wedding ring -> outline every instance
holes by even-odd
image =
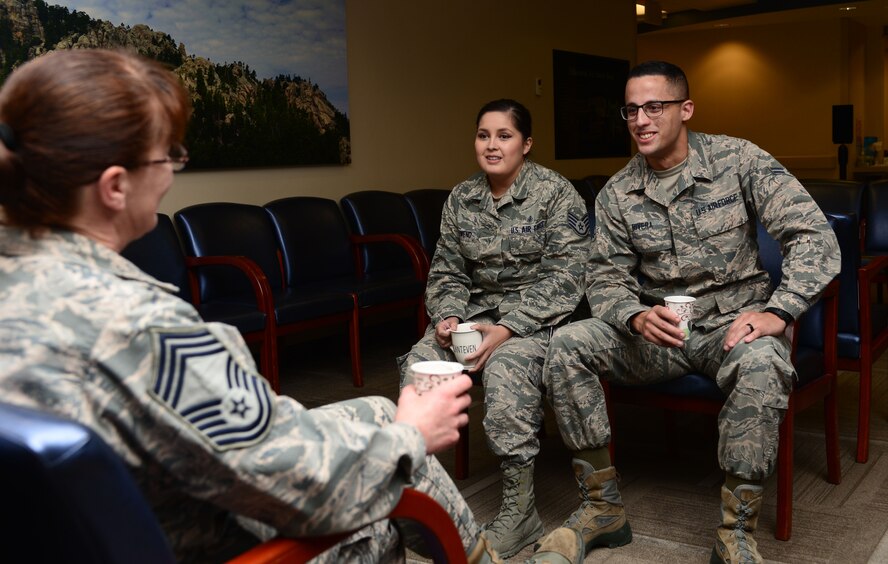
[[[750,331],[750,333],[755,331],[755,329],[753,325],[749,323],[746,323],[747,327],[749,327]]]

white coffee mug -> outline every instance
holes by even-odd
[[[454,353],[458,361],[467,369],[474,367],[474,362],[466,364],[465,356],[476,353],[482,342],[482,335],[480,331],[470,329],[476,323],[460,323],[455,330],[450,333],[452,345],[451,349]]]
[[[424,361],[413,363],[410,367],[410,381],[414,386],[418,395],[430,390],[441,383],[452,379],[462,373],[463,368],[461,364],[453,362],[432,360],[434,361]]]

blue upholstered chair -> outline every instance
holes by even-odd
[[[452,190],[444,189],[417,189],[405,193],[404,197],[414,216],[417,225],[420,241],[427,254],[429,261],[433,258],[440,234],[440,227],[443,208]]]
[[[120,457],[92,430],[76,422],[29,408],[0,403],[0,483],[2,487],[3,510],[0,514],[0,529],[8,543],[3,552],[8,559],[16,555],[20,561],[35,562],[160,564],[176,562],[170,546],[152,511]],[[398,504],[387,518],[412,520],[425,541],[435,562],[465,563],[466,559],[458,531],[448,513],[429,496],[411,489],[405,489]],[[302,563],[314,558],[352,533],[342,533],[328,536],[299,539],[274,539],[256,546],[231,561],[236,564]]]
[[[863,212],[867,220],[865,227],[865,243],[864,254],[872,256],[879,255],[888,255],[888,180],[870,182],[864,194]]]
[[[871,298],[871,288],[878,283],[888,264],[888,255],[876,256],[865,259],[860,254],[859,227],[856,214],[850,213],[835,216],[841,220],[833,226],[842,252],[842,269],[839,277],[841,285],[839,300],[838,341],[837,345],[839,369],[859,372],[858,428],[856,460],[862,463],[868,461],[872,389],[872,365],[888,348],[888,305],[874,302]]]
[[[416,220],[403,194],[376,190],[369,190],[349,194],[340,199],[340,205],[351,233],[363,237],[359,256],[364,279],[369,281],[384,280],[389,284],[399,284],[399,294],[423,302],[417,313],[417,334],[422,336],[428,322],[424,302],[426,275],[419,281],[415,274],[415,252],[409,249],[418,249],[424,262],[422,269],[426,274],[429,269],[429,260],[422,246]],[[383,236],[387,239],[395,235],[399,242],[383,242],[371,244],[362,243]]]
[[[321,326],[341,325],[347,328],[352,362],[352,376],[355,387],[363,385],[360,361],[357,308],[354,294],[340,289],[317,286],[288,287],[283,276],[276,235],[268,214],[261,206],[231,203],[208,203],[186,207],[174,215],[186,254],[193,257],[230,256],[245,257],[256,264],[264,277],[263,290],[267,298],[265,307],[274,314],[266,316],[266,330],[273,338],[294,332],[309,331]],[[200,303],[220,303],[253,306],[255,302],[252,289],[246,280],[216,266],[201,266],[198,271]],[[277,366],[277,357],[272,361]]]
[[[22,561],[36,562],[133,563],[158,564],[175,562],[170,546],[153,513],[118,456],[93,432],[78,424],[28,408],[0,404],[0,481],[3,491],[3,510],[0,514],[0,527],[7,542],[4,552],[9,556],[16,553],[15,546]]]
[[[359,321],[380,312],[398,309],[415,309],[418,323],[425,321],[423,294],[416,295],[416,285],[424,286],[427,273],[423,250],[396,234],[383,234],[363,236],[350,234],[339,206],[334,200],[315,197],[291,197],[270,202],[264,206],[271,220],[280,249],[286,285],[291,291],[312,293],[321,290],[351,293],[356,299]],[[363,246],[389,245],[393,243],[401,246],[410,259],[411,268],[409,284],[400,276],[366,276],[360,267],[359,254]]]
[[[836,383],[836,341],[838,284],[834,281],[829,287],[821,300],[794,324],[792,356],[798,379],[779,431],[777,514],[775,537],[780,540],[789,540],[792,529],[793,437],[795,413],[819,402],[823,404],[825,416],[824,425],[829,483],[839,484],[841,477],[839,455]],[[656,407],[674,411],[686,411],[716,415],[720,412],[726,398],[713,380],[701,374],[689,374],[671,381],[645,386],[619,386],[603,382],[608,399],[609,412],[615,403]],[[757,232],[761,261],[776,287],[781,278],[782,253],[777,242],[758,223]],[[836,219],[828,216],[830,223],[835,226]]]
[[[855,214],[858,221],[859,233],[859,245],[862,251],[864,241],[864,237],[866,226],[866,218],[864,214],[864,197],[867,186],[865,182],[845,180],[819,179],[799,180],[824,213],[846,214],[851,213]]]
[[[153,230],[141,238],[131,243],[120,253],[141,269],[158,280],[176,285],[179,289],[178,296],[193,304],[203,319],[210,322],[220,322],[232,325],[240,331],[247,342],[256,342],[260,344],[260,357],[261,371],[277,391],[276,337],[266,331],[266,310],[260,269],[253,262],[242,257],[186,257],[171,218],[164,214],[158,214],[158,223]],[[230,275],[243,277],[253,289],[253,303],[200,301],[195,270],[199,265],[211,265],[229,269]]]

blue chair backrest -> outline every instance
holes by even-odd
[[[192,256],[244,256],[254,261],[264,273],[273,291],[280,291],[282,287],[281,269],[277,253],[277,240],[269,217],[264,208],[254,205],[235,203],[208,203],[190,206],[176,212],[174,216],[186,253]],[[247,278],[232,267],[200,267],[201,301],[230,300],[242,296],[253,296],[252,288]]]
[[[403,194],[374,190],[353,193],[345,196],[339,202],[352,232],[359,235],[384,234],[392,233],[409,235],[419,241],[420,237],[413,214]],[[364,272],[368,274],[411,268],[411,262],[407,253],[395,243],[385,243],[366,246],[363,252]]]
[[[772,287],[776,288],[782,280],[782,272],[783,254],[780,243],[769,234],[761,223],[757,221],[757,239],[759,250],[759,256],[763,267],[770,275]],[[795,327],[799,334],[798,342],[800,346],[807,346],[819,349],[823,349],[823,326],[825,322],[824,313],[822,304],[818,300],[805,314],[805,323],[796,323]]]
[[[291,197],[273,201],[264,206],[275,230],[281,250],[285,276],[288,288],[335,278],[355,276],[355,259],[348,229],[337,202],[329,199],[316,197]]]
[[[0,514],[0,529],[6,542],[3,553],[22,555],[22,561],[37,562],[144,563],[173,563],[174,558],[167,540],[150,508],[121,459],[91,430],[80,424],[36,410],[2,403],[0,407],[0,482],[2,489],[2,510]]]
[[[153,230],[139,239],[130,243],[120,254],[126,258],[148,274],[161,281],[175,284],[179,289],[178,296],[188,302],[192,301],[190,282],[184,254],[182,247],[171,218],[164,214],[157,214],[158,222]]]
[[[862,182],[842,180],[799,180],[824,213],[855,213],[859,221],[862,216],[863,197],[866,184]]]
[[[826,217],[830,223],[837,238],[841,252],[841,270],[838,278],[840,283],[838,307],[838,333],[860,334],[858,298],[858,270],[861,265],[861,257],[859,243],[859,225],[857,215],[852,213],[827,213]]]
[[[865,236],[866,250],[867,254],[880,255],[888,254],[888,180],[870,182],[865,192],[864,205],[864,216],[866,220],[866,231]]]
[[[406,192],[404,196],[415,218],[421,242],[430,259],[433,257],[440,234],[441,219],[444,205],[451,192],[450,190],[440,189],[419,189]]]

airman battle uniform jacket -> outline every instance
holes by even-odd
[[[596,200],[596,229],[590,262],[588,296],[593,314],[629,335],[628,321],[633,315],[662,302],[666,295],[684,294],[696,297],[694,326],[709,330],[731,322],[741,311],[755,307],[777,307],[798,318],[815,300],[840,270],[840,253],[836,238],[820,209],[799,182],[776,159],[749,141],[725,136],[690,132],[688,161],[672,192],[663,191],[654,172],[639,153],[609,181]],[[784,257],[782,282],[772,293],[768,274],[759,263],[756,236],[756,218],[780,244]]]

